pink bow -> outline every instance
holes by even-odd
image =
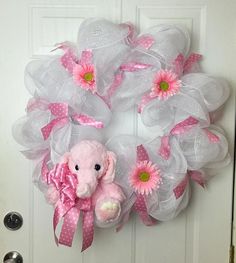
[[[80,123],[80,125],[84,125],[91,126],[97,128],[103,128],[104,126],[102,122],[98,121],[97,122],[94,118],[84,114],[75,114],[69,115],[69,107],[67,103],[51,103],[48,105],[48,109],[56,118],[52,120],[46,125],[41,129],[42,135],[43,133],[44,140],[48,139],[54,127],[63,126],[69,122],[71,116],[72,120],[76,121]]]
[[[191,179],[197,183],[204,188],[205,186],[205,179],[203,177],[201,172],[199,171],[188,171],[186,175],[182,181],[175,187],[173,191],[177,200],[179,198],[183,195],[186,188],[189,182],[189,179]]]
[[[57,164],[52,170],[47,173],[47,184],[52,185],[56,188],[60,195],[60,198],[56,205],[54,213],[53,222],[54,234],[55,240],[57,245],[62,244],[68,246],[72,246],[72,243],[81,211],[83,212],[83,239],[82,252],[86,249],[92,244],[94,231],[94,218],[91,198],[85,199],[81,199],[77,198],[76,193],[76,188],[78,184],[77,177],[75,174],[71,173],[67,164],[63,163],[64,164]],[[59,239],[56,235],[56,229],[59,223],[63,217],[64,219]]]

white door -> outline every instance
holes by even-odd
[[[220,123],[226,130],[232,153],[234,141],[233,131],[235,107],[233,90],[236,85],[236,40],[235,35],[236,15],[236,1],[230,0],[92,0],[0,0],[0,139],[0,262],[7,252],[15,250],[20,252],[24,259],[24,263],[69,263],[77,262],[90,263],[188,263],[223,263],[229,260],[232,188],[232,182],[233,174],[232,165],[220,171],[216,171],[217,176],[211,180],[206,190],[195,186],[192,200],[188,209],[173,221],[149,228],[142,225],[134,216],[121,232],[117,234],[113,229],[101,230],[96,230],[93,246],[84,253],[80,253],[81,240],[77,234],[72,248],[62,247],[57,248],[54,242],[52,230],[52,220],[53,210],[46,204],[42,195],[33,185],[31,181],[31,165],[19,152],[20,147],[14,142],[11,133],[11,127],[14,121],[24,114],[24,109],[29,96],[24,86],[23,79],[25,66],[29,60],[48,55],[54,44],[66,40],[75,40],[79,25],[85,17],[102,16],[116,22],[130,21],[136,24],[141,30],[150,26],[163,23],[174,23],[186,25],[191,32],[193,44],[192,48],[204,55],[204,70],[211,74],[224,77],[230,81],[232,88],[232,96],[228,102],[222,119]],[[21,213],[24,219],[24,226],[19,230],[14,232],[6,229],[2,223],[4,215],[10,211],[17,211]],[[137,116],[133,115],[133,121],[127,120],[127,128],[117,128],[116,132],[143,133],[143,128],[138,123]],[[119,123],[123,123],[122,117]]]

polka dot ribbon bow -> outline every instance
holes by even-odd
[[[69,169],[67,164],[63,163],[64,164],[57,164],[52,170],[47,173],[44,177],[49,185],[53,185],[57,190],[60,196],[55,208],[53,219],[53,224],[55,241],[57,245],[60,244],[71,247],[73,239],[77,226],[81,211],[83,216],[82,224],[83,234],[83,238],[82,251],[83,251],[90,247],[93,241],[94,229],[94,215],[91,198],[81,199],[76,196],[76,187],[78,183],[76,175],[72,174]],[[59,222],[64,218],[59,238],[56,235],[56,230]]]

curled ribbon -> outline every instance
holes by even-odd
[[[76,195],[76,188],[78,183],[76,175],[70,172],[68,165],[64,163],[58,164],[49,172],[44,168],[44,172],[47,172],[44,178],[46,179],[48,185],[53,185],[59,193],[60,197],[57,203],[54,211],[53,222],[54,235],[56,244],[62,244],[68,246],[72,246],[72,243],[79,219],[81,211],[83,216],[83,221],[82,225],[83,231],[83,238],[82,251],[88,248],[92,244],[94,232],[94,215],[92,206],[92,202],[91,198],[83,199],[79,199]],[[56,232],[57,227],[59,222],[64,218],[59,238],[57,237]]]
[[[137,33],[133,24],[129,23],[121,23],[123,24],[119,24],[123,27],[127,27],[128,29],[128,37],[127,35],[128,44],[132,45],[134,47],[141,47],[145,49],[150,49],[151,47],[155,42],[155,40],[151,35],[147,34],[142,35],[138,37],[137,38]]]
[[[152,66],[153,65],[143,63],[133,62],[128,62],[130,63],[122,64],[120,67],[117,73],[115,74],[114,79],[112,83],[108,89],[107,96],[103,97],[104,100],[110,108],[110,99],[119,87],[124,79],[124,72],[135,72],[141,70],[146,69]]]
[[[205,179],[203,177],[201,172],[199,171],[188,171],[186,175],[182,181],[175,187],[173,191],[177,200],[179,198],[183,195],[186,188],[188,184],[190,179],[191,179],[197,183],[204,188],[205,186]]]

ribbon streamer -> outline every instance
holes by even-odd
[[[173,191],[177,200],[179,198],[183,195],[186,188],[188,184],[190,179],[197,183],[204,188],[205,186],[205,179],[203,177],[201,172],[199,171],[188,171],[186,175],[182,181],[175,187]]]
[[[83,216],[83,221],[82,225],[83,233],[83,238],[82,251],[88,248],[92,244],[94,232],[94,215],[92,205],[92,198],[80,199],[76,196],[76,187],[78,183],[76,175],[71,173],[67,164],[63,163],[64,164],[57,164],[52,170],[47,173],[47,181],[48,185],[52,185],[56,188],[60,195],[60,198],[56,204],[53,219],[53,225],[55,241],[57,245],[62,244],[66,246],[72,246],[74,236],[77,226],[79,219],[81,211]],[[59,222],[64,218],[59,238],[59,240],[56,234],[56,230]]]
[[[137,194],[136,200],[134,204],[134,209],[138,214],[142,221],[146,226],[152,226],[156,224],[157,222],[157,220],[148,215],[147,207],[146,204],[145,199],[143,195],[139,194],[138,196]]]

